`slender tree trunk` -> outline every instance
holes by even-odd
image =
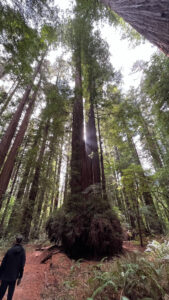
[[[41,188],[40,194],[38,198],[38,203],[37,208],[34,219],[35,220],[35,224],[33,229],[33,233],[34,237],[38,238],[39,234],[40,222],[40,217],[42,212],[42,208],[44,203],[45,196],[47,192],[46,189],[47,189],[47,185],[43,185]],[[49,148],[50,148],[50,150],[48,158],[46,171],[45,178],[48,179],[49,179],[51,175],[51,171],[53,155],[55,146],[55,136],[53,136],[51,140]]]
[[[104,168],[103,152],[102,142],[101,135],[100,124],[100,120],[98,110],[97,104],[96,106],[97,113],[97,117],[98,133],[99,142],[100,152],[100,158],[101,170],[102,186],[103,193],[105,194],[106,190],[106,182]]]
[[[35,154],[34,150],[37,145],[39,141],[39,134],[35,136],[35,139],[31,149],[28,152],[28,160],[27,160],[24,172],[22,176],[22,179],[19,186],[14,204],[12,210],[9,220],[7,229],[7,233],[10,233],[14,231],[17,232],[18,230],[18,226],[20,218],[21,212],[20,208],[21,206],[22,199],[24,194],[30,171],[32,167],[32,162],[34,162],[35,158]],[[31,153],[33,149],[33,151],[34,155],[32,157]]]
[[[10,96],[9,94],[4,104],[0,110],[0,118],[7,107],[12,98],[17,90],[19,85],[19,82],[18,82],[11,93],[10,92]]]
[[[39,72],[40,71],[43,59],[42,57],[42,59],[39,63],[35,71],[33,76],[32,81],[27,87],[27,88],[19,105],[7,129],[5,134],[4,135],[0,144],[0,168],[1,168],[3,164],[5,159],[14,135],[22,113],[25,106],[29,98],[29,97],[33,84],[35,78]]]
[[[130,149],[132,150],[134,162],[140,166],[141,166],[142,172],[142,174],[141,175],[144,181],[144,187],[143,185],[144,190],[142,194],[144,198],[145,204],[150,207],[152,214],[157,220],[156,223],[157,226],[155,226],[155,222],[152,222],[148,220],[147,221],[149,224],[151,229],[156,229],[160,234],[162,229],[161,226],[160,221],[158,217],[158,216],[154,203],[153,198],[151,194],[148,182],[143,170],[142,167],[137,151],[135,145],[129,132],[127,132],[127,137]]]
[[[146,121],[142,115],[141,111],[140,110],[138,111],[140,119],[144,132],[144,134],[146,141],[147,146],[150,153],[153,159],[155,169],[162,168],[163,166],[163,164],[161,160],[160,155],[158,152],[158,147],[156,141],[152,135],[146,122]]]
[[[14,188],[17,178],[21,164],[21,158],[17,166],[17,167],[14,177],[14,178],[12,182],[12,185],[7,199],[7,203],[5,204],[5,208],[3,214],[0,224],[0,232],[3,233],[3,227],[4,223],[9,207],[9,205],[11,198]]]
[[[40,80],[36,89],[29,103],[28,107],[21,125],[17,134],[14,142],[8,156],[6,161],[5,162],[4,166],[0,175],[0,209],[2,206],[2,198],[5,193],[9,183],[12,171],[14,166],[17,153],[22,142],[26,131],[28,126],[29,121],[33,108],[36,98],[37,93],[40,86],[40,84],[41,80]]]
[[[63,198],[64,200],[63,201],[65,205],[67,203],[68,195],[68,189],[69,175],[69,168],[70,158],[68,154],[67,155],[66,170],[65,180],[64,189],[64,196]]]
[[[130,203],[129,198],[130,198],[126,190],[125,185],[123,188],[123,193],[127,209],[128,216],[129,218],[132,229],[135,229],[136,227],[135,221],[134,208],[132,204]],[[117,160],[119,164],[120,160],[120,154],[118,149],[116,146],[114,147],[116,160]],[[120,174],[122,178],[123,175],[123,172],[120,168],[119,171]]]
[[[56,183],[56,187],[57,191],[55,197],[54,204],[54,208],[55,210],[58,206],[59,196],[59,185],[60,181],[61,169],[62,160],[63,144],[63,138],[62,138],[60,147],[59,156],[58,167],[57,172]]]
[[[169,55],[169,1],[167,0],[125,0],[100,0],[100,2],[107,6],[116,13],[123,18],[127,22],[137,31],[141,34],[152,43],[161,49],[165,54]]]
[[[93,100],[91,96],[90,98],[90,106],[89,117],[88,122],[86,126],[86,149],[88,166],[89,170],[88,175],[88,182],[87,186],[101,182],[100,173],[100,166],[97,141],[96,131],[95,118]]]
[[[48,120],[45,127],[44,132],[43,140],[42,143],[38,159],[36,166],[35,172],[31,187],[28,199],[24,208],[24,210],[21,225],[21,231],[25,238],[25,240],[28,240],[29,235],[31,226],[31,222],[32,220],[36,197],[38,192],[40,175],[42,164],[46,143],[49,127],[49,120]]]

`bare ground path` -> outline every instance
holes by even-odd
[[[40,264],[39,256],[41,256],[41,253],[33,248],[34,249],[28,249],[26,257],[26,264],[25,266],[24,275],[20,285],[16,286],[14,295],[13,300],[36,300],[41,299],[41,293],[43,290],[46,278],[46,275],[49,271],[49,267],[50,267],[49,263],[45,264]]]
[[[16,287],[14,295],[13,300],[37,300],[46,299],[41,297],[41,295],[44,291],[46,287],[48,287],[53,284],[57,285],[57,282],[61,282],[64,281],[65,276],[69,273],[72,263],[70,259],[65,255],[61,253],[54,254],[45,264],[40,263],[43,258],[47,256],[49,252],[45,250],[44,252],[36,251],[35,246],[27,246],[26,256],[27,258],[25,267],[24,274],[22,281],[20,285]],[[129,251],[144,251],[144,249],[138,246],[133,246],[132,242],[124,242],[123,249]],[[51,270],[53,265],[57,271],[53,278],[51,274]],[[4,300],[7,300],[6,295]],[[92,262],[87,262],[90,263]]]

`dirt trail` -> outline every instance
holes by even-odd
[[[16,286],[14,295],[13,300],[36,300],[41,299],[40,295],[44,288],[46,277],[46,276],[49,271],[50,264],[49,263],[45,264],[40,264],[39,256],[40,257],[42,252],[38,251],[34,251],[36,250],[34,249],[27,251],[26,258],[26,263],[23,278],[20,285]]]
[[[64,279],[65,275],[69,273],[72,263],[70,259],[65,255],[61,253],[57,253],[44,264],[39,263],[48,253],[46,250],[43,252],[35,250],[35,247],[31,246],[27,247],[26,256],[26,262],[23,279],[20,285],[16,287],[14,295],[13,300],[42,300],[41,295],[44,290],[52,284],[56,284],[57,286],[57,281],[62,282]],[[123,248],[128,251],[144,251],[144,249],[138,246],[133,246],[132,242],[124,242]],[[51,278],[51,270],[54,265],[57,270],[57,276]],[[7,300],[6,295],[4,300]]]

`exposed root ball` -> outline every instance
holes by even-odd
[[[76,259],[79,258],[98,258],[107,256],[111,256],[120,253],[122,250],[122,231],[119,220],[117,218],[110,208],[106,209],[107,210],[100,214],[100,207],[98,214],[96,207],[93,211],[85,209],[82,213],[76,213],[78,212],[70,213],[66,212],[63,208],[56,212],[56,214],[48,220],[46,228],[49,236],[50,240],[56,242],[56,243],[61,242],[64,249],[67,254],[71,257]]]

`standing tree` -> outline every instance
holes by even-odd
[[[127,0],[123,1],[117,0],[98,0],[102,3],[107,6],[121,17],[133,27],[137,31],[152,43],[161,49],[165,54],[169,55],[169,4],[168,0],[161,1],[157,0],[149,0],[145,1],[143,0],[139,1],[135,0]]]
[[[92,164],[92,168],[87,168],[87,156],[86,149],[92,146],[91,150],[97,152],[97,142],[95,125],[93,122],[93,115],[94,111],[92,107],[93,96],[93,77],[89,87],[90,99],[90,111],[89,122],[87,128],[88,132],[87,134],[88,144],[85,148],[84,132],[83,105],[83,93],[82,86],[86,83],[82,79],[82,64],[85,64],[84,55],[88,41],[85,39],[89,37],[88,32],[93,31],[90,15],[83,14],[77,4],[75,11],[76,16],[73,21],[71,29],[72,36],[71,44],[73,47],[73,58],[75,70],[75,94],[73,106],[72,141],[71,174],[70,187],[71,185],[71,193],[64,206],[60,209],[51,217],[47,223],[47,227],[48,234],[51,240],[56,242],[61,241],[66,253],[73,257],[89,257],[93,256],[97,257],[111,255],[119,253],[122,249],[122,231],[120,223],[107,200],[101,198],[100,191],[92,191],[89,185],[92,183],[100,182],[100,176],[92,181],[88,179],[99,173],[96,170],[96,164]]]

